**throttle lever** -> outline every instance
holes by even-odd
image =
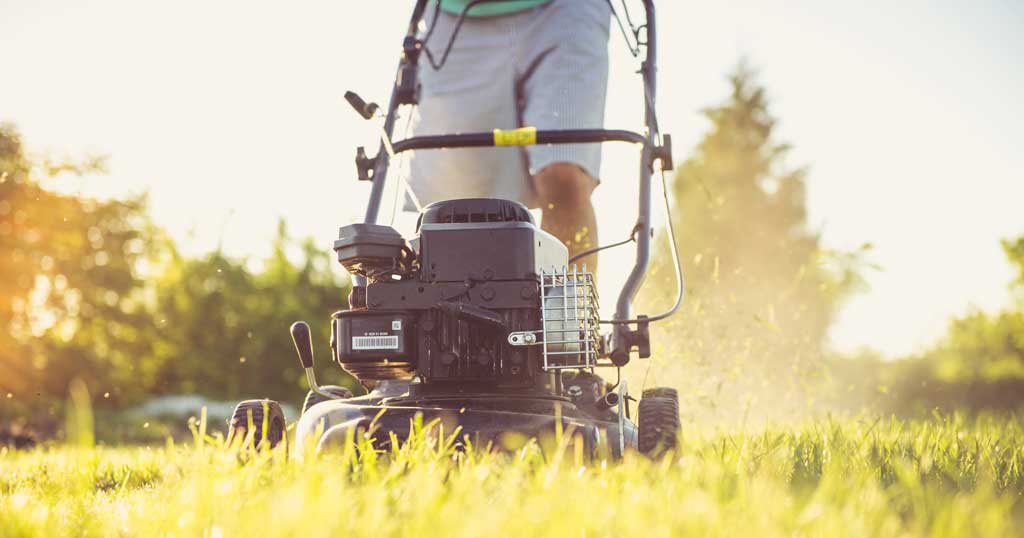
[[[314,364],[314,359],[310,326],[305,321],[296,321],[290,328],[291,335],[301,364],[304,369],[307,381],[312,391],[329,399],[343,399],[337,395],[322,390],[319,386],[315,377]]]
[[[371,119],[379,108],[377,104],[373,102],[368,103],[353,91],[346,91],[344,97],[346,100],[360,116],[367,120]]]

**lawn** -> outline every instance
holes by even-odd
[[[255,455],[225,445],[215,436],[196,435],[195,442],[146,447],[45,446],[28,451],[0,451],[0,536],[155,536],[215,537],[422,536],[685,536],[1009,536],[1024,533],[1021,493],[1024,489],[1024,431],[1018,418],[989,416],[973,419],[942,417],[919,421],[868,418],[815,421],[797,425],[725,430],[688,425],[676,451],[655,462],[632,454],[622,462],[584,461],[571,444],[545,451],[532,445],[515,454],[495,455],[479,450],[456,452],[424,436],[394,452],[380,455],[350,453],[300,458],[281,450]]]

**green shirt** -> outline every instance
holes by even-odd
[[[507,1],[489,2],[483,2],[474,6],[467,14],[467,16],[478,17],[483,17],[501,15],[524,11],[541,5],[551,0],[505,0]],[[459,15],[471,0],[439,0],[441,4],[441,9],[449,13]]]

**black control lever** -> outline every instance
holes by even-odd
[[[314,358],[311,335],[311,331],[309,325],[303,321],[298,321],[293,323],[290,329],[291,335],[301,364],[305,371],[306,376],[310,389],[320,395],[330,399],[341,399],[340,396],[321,390],[315,378],[314,365]]]
[[[367,120],[371,119],[379,108],[377,104],[373,102],[368,103],[353,91],[346,91],[344,97],[357,113],[365,119]]]
[[[290,329],[292,339],[299,357],[300,362],[304,369],[311,369],[314,365],[314,357],[311,338],[311,333],[309,325],[303,321],[298,321],[293,323]]]

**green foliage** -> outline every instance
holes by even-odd
[[[965,379],[994,380],[1004,378],[1015,378],[1024,380],[1024,311],[1013,310],[990,314],[974,312],[960,318],[953,320],[943,341],[928,354],[928,360],[932,362],[939,377],[946,380]]]
[[[0,260],[0,341],[0,397],[6,397],[5,412],[31,411],[55,414],[54,395],[62,400],[72,379],[80,378],[91,385],[103,379],[108,386],[130,387],[135,365],[148,349],[146,331],[151,322],[140,292],[143,284],[138,268],[152,251],[159,236],[146,215],[144,198],[101,201],[57,193],[45,184],[61,182],[62,174],[83,174],[99,171],[98,163],[34,163],[25,156],[20,137],[11,125],[0,126]]]
[[[872,408],[886,412],[926,415],[936,410],[979,412],[986,410],[1018,410],[1024,407],[1024,298],[1020,294],[1024,284],[1024,236],[1015,240],[1003,241],[1004,251],[1017,274],[1008,291],[1018,294],[1005,310],[993,313],[974,311],[951,320],[944,336],[928,350],[918,354],[889,361],[866,352],[853,357],[832,357],[825,368],[828,378],[823,391],[829,394],[825,399],[835,408]]]
[[[288,237],[282,222],[268,258],[250,268],[247,260],[233,260],[218,252],[192,259],[180,255],[166,234],[149,220],[144,196],[125,200],[97,200],[58,192],[65,175],[102,173],[102,161],[62,162],[28,158],[16,129],[9,125],[0,126],[0,260],[0,397],[0,418],[15,418],[48,428],[58,424],[61,405],[73,380],[80,380],[99,406],[124,408],[155,394],[200,394],[219,399],[269,396],[299,404],[305,392],[299,386],[300,373],[287,328],[296,319],[324,320],[346,300],[345,284],[333,271],[331,257],[308,240],[299,242]],[[326,359],[329,325],[323,321],[312,325],[321,356],[322,380],[341,376],[339,368]]]
[[[1017,298],[1019,305],[1024,305],[1024,295],[1024,235],[1013,240],[1003,240],[1002,245],[1005,253],[1012,266],[1015,270],[1015,279],[1010,287],[1019,294]]]
[[[322,354],[318,364],[320,379],[331,380],[342,375],[339,367],[329,359],[329,315],[345,301],[346,291],[332,269],[333,257],[309,240],[297,244],[288,238],[282,220],[268,258],[262,261],[260,271],[250,271],[243,260],[232,260],[218,251],[197,259],[185,259],[174,253],[155,284],[161,343],[154,351],[153,360],[161,366],[154,376],[160,380],[161,392],[212,395],[222,400],[267,397],[300,404],[305,393],[299,379],[304,379],[288,330],[291,323],[299,319],[311,319],[314,342]],[[297,245],[302,264],[295,264],[289,258],[286,251]],[[346,384],[354,387],[354,381],[346,376]]]
[[[461,452],[425,434],[392,452],[371,453],[362,438],[357,449],[316,458],[286,459],[283,450],[258,455],[240,453],[196,429],[196,444],[132,449],[58,448],[0,454],[0,535],[7,536],[402,536],[626,536],[640,529],[652,536],[1016,536],[1024,523],[1024,431],[1018,418],[988,416],[969,421],[956,416],[913,422],[872,418],[843,422],[829,420],[751,431],[685,429],[676,452],[654,462],[631,453],[622,463],[588,462],[569,443],[543,452],[534,443],[514,454],[494,454],[474,448]]]
[[[1009,261],[1016,271],[1016,278],[1010,285],[1009,291],[1017,294],[1014,301],[1003,311],[992,313],[976,311],[952,320],[944,337],[931,349],[918,356],[905,359],[907,363],[919,365],[917,375],[900,379],[895,389],[897,395],[919,407],[979,409],[1012,409],[1024,406],[1024,298],[1020,295],[1024,286],[1024,236],[1011,241],[1004,241],[1003,246]]]

